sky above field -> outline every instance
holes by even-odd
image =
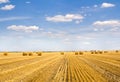
[[[71,50],[93,50],[98,49],[103,50],[103,49],[107,50],[116,49],[120,49],[120,0],[0,0],[0,51],[21,51],[25,50],[26,51],[31,50],[56,51],[65,50],[63,51]]]

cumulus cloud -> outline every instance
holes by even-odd
[[[97,21],[92,24],[96,27],[94,27],[94,31],[104,31],[102,32],[106,31],[113,32],[117,32],[118,31],[119,33],[120,29],[119,31],[120,27],[120,20],[108,20],[104,21]]]
[[[114,7],[115,5],[116,4],[108,3],[102,3],[101,8],[105,8]]]
[[[37,26],[30,26],[18,25],[19,26],[15,25],[10,25],[12,26],[8,26],[7,29],[9,30],[20,31],[27,32],[31,32],[39,30],[39,27]]]
[[[11,10],[15,8],[15,5],[5,5],[5,6],[0,8],[2,10]]]
[[[77,20],[81,21],[84,17],[82,15],[78,14],[68,14],[64,15],[58,15],[51,17],[46,17],[47,22],[48,21],[55,22],[71,22],[75,20]]]
[[[116,26],[120,26],[120,21],[118,20],[107,20],[105,21],[97,21],[93,23],[93,25],[98,26],[108,26],[112,27]]]
[[[0,0],[0,5],[2,3],[6,3],[10,1],[8,0]]]

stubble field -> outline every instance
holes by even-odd
[[[120,82],[120,51],[100,51],[102,52],[94,51],[85,51],[81,52],[40,52],[40,55],[37,54],[39,53],[33,52],[29,52],[31,53],[27,54],[20,52],[7,52],[7,54],[2,52],[0,54],[0,82]]]

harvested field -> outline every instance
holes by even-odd
[[[111,53],[109,50],[109,53],[95,54],[91,54],[91,52],[61,52],[46,52],[39,55],[41,56],[37,56],[34,51],[33,55],[23,56],[22,53],[9,53],[9,51],[7,56],[5,56],[1,55],[4,53],[0,53],[0,82],[120,82],[120,53],[116,52],[118,53],[112,51]]]

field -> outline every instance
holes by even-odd
[[[120,51],[81,51],[77,52],[38,52],[40,53],[32,52],[24,52],[26,53],[18,52],[1,52],[0,55],[0,82],[120,82]]]

